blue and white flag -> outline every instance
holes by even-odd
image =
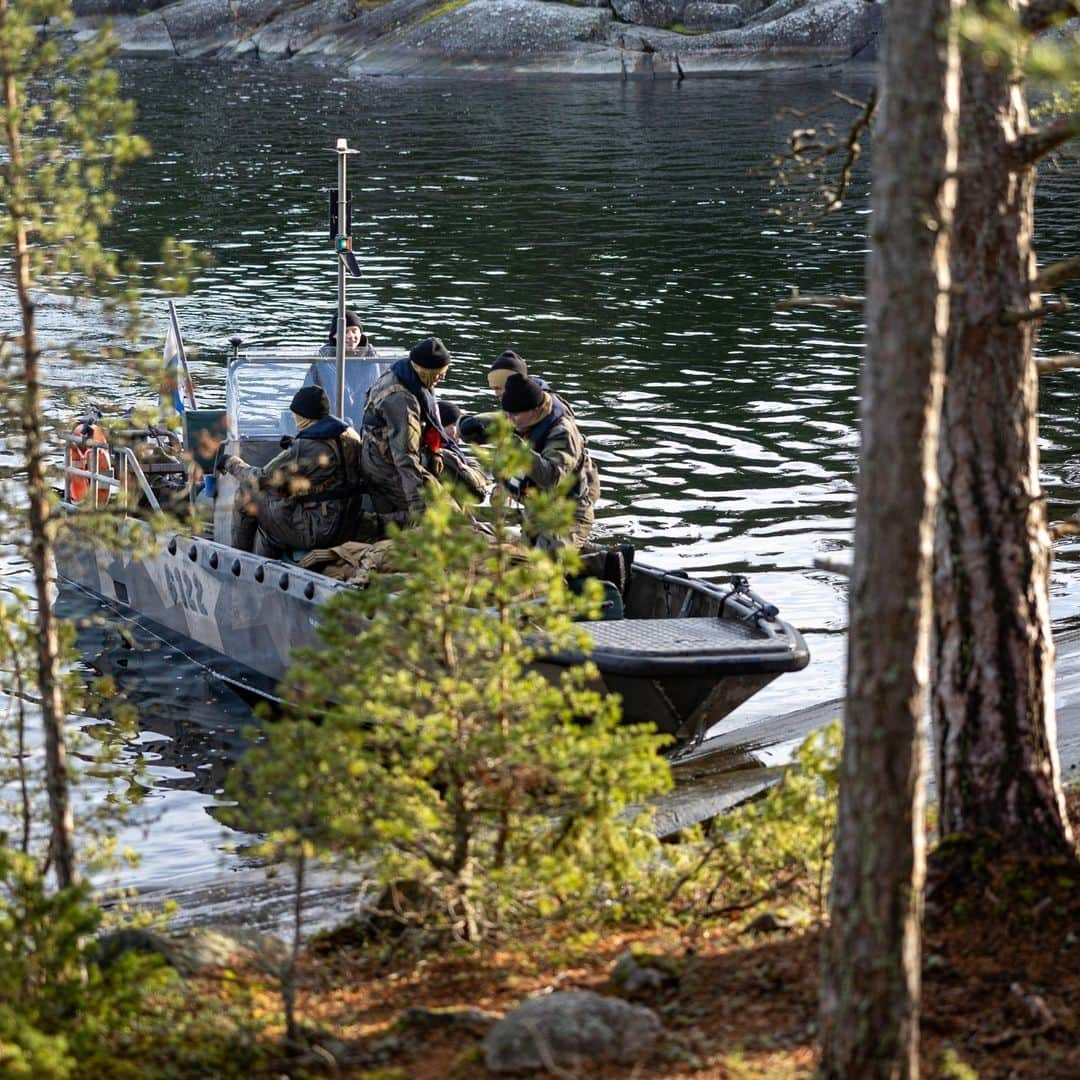
[[[173,411],[176,415],[182,415],[188,408],[196,408],[194,388],[188,368],[174,304],[169,301],[170,320],[163,349],[163,361],[160,405],[163,412]]]

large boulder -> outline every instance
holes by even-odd
[[[240,32],[235,20],[231,0],[182,0],[182,2],[169,5],[160,12],[172,39],[177,55],[184,57],[194,57],[213,54],[237,38]]]
[[[293,57],[337,65],[350,75],[458,76],[465,74],[561,73],[650,78],[669,78],[806,63],[832,63],[858,56],[872,58],[882,23],[882,4],[864,0],[781,0],[764,7],[764,0],[597,0],[597,6],[541,0],[473,0],[457,5],[438,0],[393,0],[374,8],[356,8],[351,0],[181,0],[140,16],[117,20],[122,51],[136,55]],[[127,0],[93,0],[107,7]]]
[[[775,2],[762,5],[747,18],[746,25],[752,26],[775,21],[783,18],[807,4],[807,0],[775,0]]]
[[[682,10],[685,0],[611,0],[611,7],[620,22],[636,25],[655,27],[668,27],[680,21]]]
[[[884,5],[874,0],[822,0],[808,3],[803,0],[787,5],[783,1],[762,11],[750,25],[733,33],[741,46],[759,49],[818,49],[825,50],[848,49],[852,54],[880,33],[884,18]]]
[[[351,0],[316,0],[310,3],[284,11],[251,31],[249,41],[260,57],[287,58],[299,53],[314,41],[332,39],[347,32],[356,22],[355,10]]]
[[[330,60],[349,62],[382,39],[390,39],[391,43],[400,34],[406,33],[411,27],[418,27],[439,15],[439,9],[445,7],[445,0],[394,0],[380,6],[355,13],[346,25],[327,28],[325,33],[311,39],[300,51],[305,58],[323,57]]]
[[[116,20],[115,27],[120,45],[120,51],[129,56],[142,57],[163,57],[176,56],[177,51],[167,25],[160,11],[156,11],[131,19]],[[96,30],[91,30],[86,33],[91,36]]]
[[[354,53],[347,68],[351,75],[386,75],[455,76],[464,73],[556,70],[572,70],[589,43],[602,39],[611,19],[610,10],[546,3],[541,0],[473,0],[463,6],[447,10],[445,5],[434,7]],[[618,60],[608,51],[607,70],[617,71]],[[401,0],[379,11],[388,16]]]
[[[277,968],[287,960],[288,950],[280,938],[241,927],[207,926],[170,931],[156,931],[144,928],[126,928],[104,934],[99,940],[99,954],[101,965],[107,967],[125,954],[133,952],[159,956],[180,974],[187,978],[205,968],[229,967],[239,962],[254,962],[266,967]]]
[[[496,1024],[483,1040],[485,1063],[489,1071],[496,1073],[548,1070],[553,1066],[570,1068],[604,1062],[631,1065],[647,1057],[661,1032],[661,1022],[654,1010],[589,991],[563,991],[527,999]]]
[[[711,0],[691,0],[684,7],[680,21],[688,29],[715,30],[725,30],[740,27],[746,20],[742,9],[738,4],[709,2]]]

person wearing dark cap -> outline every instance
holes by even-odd
[[[447,478],[475,501],[483,501],[490,485],[489,479],[475,463],[460,444],[458,424],[463,414],[459,406],[449,401],[439,400],[437,404],[440,420],[450,440],[450,445],[442,447],[440,454],[444,469],[443,480]]]
[[[525,360],[512,350],[506,350],[497,357],[488,370],[487,377],[489,387],[501,403],[505,385],[511,375],[516,374],[527,377],[545,391],[551,392],[549,384],[544,380],[534,375],[530,375]],[[499,412],[482,412],[464,416],[460,423],[460,430],[463,440],[467,442],[485,442]],[[562,400],[563,405],[573,417],[573,410]]]
[[[505,384],[510,375],[516,373],[526,377],[528,374],[526,362],[513,350],[506,350],[495,359],[488,371],[487,378],[489,387],[497,397],[501,398]]]
[[[364,331],[360,318],[353,309],[347,309],[345,315],[345,350],[349,353],[373,358],[378,355],[368,336]],[[338,317],[336,311],[331,319],[328,340],[319,351],[319,356],[336,357],[337,327]]]
[[[595,507],[600,495],[599,473],[588,451],[587,442],[568,407],[553,393],[528,376],[513,371],[506,380],[501,398],[503,410],[511,421],[518,436],[531,452],[527,473],[509,483],[510,490],[522,503],[525,517],[524,530],[526,537],[534,546],[550,550],[569,544],[579,548],[587,540],[595,520]],[[562,536],[530,528],[528,495],[532,489],[547,490],[565,484],[570,484],[569,495],[575,502],[574,523],[568,535]]]
[[[407,358],[398,359],[372,387],[367,399],[363,417],[362,466],[376,511],[381,518],[401,522],[422,513],[425,505],[424,491],[430,485],[436,482],[444,466],[443,449],[457,448],[440,421],[434,389],[445,376],[452,358],[439,338],[428,338],[414,345]]]
[[[350,362],[346,364],[345,403],[338,411],[344,420],[353,425],[358,432],[361,428],[364,403],[367,394],[374,383],[390,366],[378,360],[378,354],[362,327],[361,321],[355,311],[346,309],[345,350]],[[336,397],[337,385],[336,346],[337,313],[331,319],[328,342],[319,350],[319,356],[325,358],[311,364],[305,379],[305,385],[321,387],[331,395]]]
[[[271,558],[280,557],[284,551],[334,546],[350,538],[359,514],[364,485],[360,462],[361,438],[345,421],[331,415],[328,397],[320,386],[304,386],[294,394],[290,406],[298,433],[270,462],[261,467],[249,465],[236,455],[226,458],[223,470],[240,481],[234,529],[234,545]]]
[[[444,429],[453,441],[459,442],[458,424],[463,414],[461,408],[456,404],[447,400],[437,400],[437,407],[440,420]]]

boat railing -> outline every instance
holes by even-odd
[[[132,447],[112,444],[86,436],[67,434],[62,437],[65,445],[63,470],[64,480],[64,500],[74,504],[85,502],[94,507],[102,505],[101,492],[115,490],[120,491],[125,511],[129,503],[128,493],[136,489],[142,494],[151,510],[160,511],[161,507],[147,477],[144,467]],[[152,471],[185,472],[183,462],[171,463],[149,464],[145,468]],[[90,487],[82,499],[74,500],[72,493],[72,481],[76,478],[85,478]],[[73,463],[72,450],[86,451],[85,467]],[[110,464],[101,465],[102,457]],[[142,434],[137,432],[120,434]]]
[[[732,617],[755,626],[768,638],[777,639],[780,635],[777,630],[777,609],[760,598],[750,589],[744,578],[738,575],[733,576],[732,584],[724,585],[707,581],[693,580],[681,573],[662,571],[657,575],[662,582],[678,583],[682,587],[707,595],[719,602],[719,617]],[[687,614],[692,591],[688,592],[681,615]]]

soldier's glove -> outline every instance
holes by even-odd
[[[523,501],[531,485],[527,478],[515,477],[505,480],[505,487],[514,499],[520,502]]]
[[[282,435],[279,441],[279,447],[283,450],[289,449],[294,441],[294,437],[287,434],[286,435]]]
[[[461,417],[458,423],[458,431],[462,440],[469,443],[485,442],[487,435],[487,424],[477,415],[471,414]]]
[[[445,468],[441,450],[430,454],[429,470],[434,476],[438,477],[442,475]]]

